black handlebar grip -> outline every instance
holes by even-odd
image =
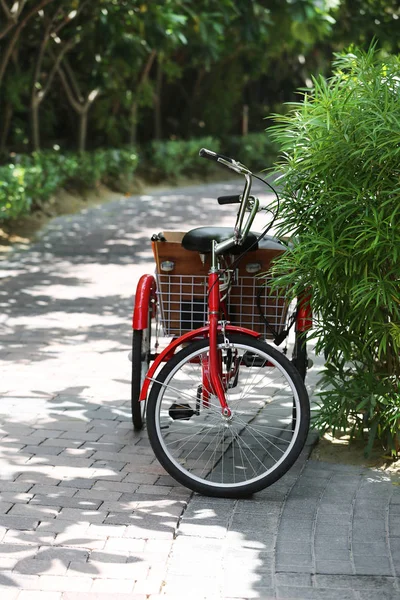
[[[201,148],[199,152],[199,156],[217,162],[219,158],[229,162],[234,163],[234,160],[231,158],[226,156],[204,148]]]
[[[227,195],[225,196],[219,196],[217,200],[219,205],[240,203],[241,199],[241,195]]]

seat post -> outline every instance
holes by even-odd
[[[217,243],[216,240],[212,240],[211,243],[211,256],[210,269],[210,273],[213,273],[217,271],[218,265],[217,257],[216,248]]]

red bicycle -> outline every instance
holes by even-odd
[[[246,177],[243,194],[218,198],[219,203],[237,203],[239,207],[234,228],[200,227],[185,233],[164,233],[153,236],[152,241],[156,262],[156,275],[142,275],[138,285],[133,316],[132,373],[132,416],[135,429],[142,428],[145,417],[150,443],[158,460],[171,476],[188,488],[206,495],[224,497],[247,496],[272,484],[292,466],[305,444],[310,422],[309,398],[303,381],[308,363],[304,333],[312,324],[311,310],[306,295],[292,311],[284,297],[271,289],[269,276],[257,277],[258,273],[266,273],[274,257],[285,251],[286,245],[265,233],[257,234],[250,231],[256,214],[261,210],[259,200],[250,194],[254,174],[238,161],[202,148],[199,155],[219,163]],[[291,362],[277,346],[283,342],[294,323],[295,327],[294,351]],[[159,352],[159,330],[173,339]]]

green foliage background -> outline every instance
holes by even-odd
[[[128,143],[146,143],[154,139],[201,137],[205,135],[237,135],[241,133],[243,105],[249,105],[249,130],[260,132],[264,127],[263,117],[283,102],[293,100],[295,90],[310,80],[311,75],[329,69],[331,54],[348,41],[366,43],[375,35],[387,51],[398,50],[397,21],[400,9],[395,0],[154,0],[5,0],[0,5],[0,154],[30,151],[60,145],[62,150],[123,146]]]
[[[267,114],[281,109],[283,102],[294,100],[297,87],[312,85],[312,74],[329,74],[331,54],[349,40],[366,44],[374,35],[378,37],[383,51],[396,51],[399,47],[397,28],[400,11],[398,0],[140,0],[1,0],[0,5],[0,166],[0,219],[9,218],[39,205],[61,185],[90,185],[104,181],[127,188],[138,160],[130,161],[128,148],[154,164],[148,173],[157,177],[193,172],[194,152],[190,140],[212,137],[225,153],[232,151],[243,162],[260,169],[268,166],[273,148],[270,138],[261,140]],[[208,174],[209,167],[201,164],[197,168],[201,174]],[[248,121],[243,117],[247,106]]]

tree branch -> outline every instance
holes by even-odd
[[[45,31],[39,50],[38,55],[35,66],[32,85],[32,97],[38,97],[38,93],[36,90],[36,85],[39,81],[41,69],[46,47],[49,41],[50,37],[51,28],[51,24],[48,24]]]
[[[26,0],[22,0],[18,3],[19,2],[15,2],[11,8],[7,4],[5,0],[0,0],[0,5],[3,9],[6,14],[7,19],[7,23],[2,31],[0,31],[0,40],[7,35],[7,34],[17,23],[20,15],[24,7]]]
[[[73,93],[67,77],[63,69],[59,65],[57,71],[59,75],[69,101],[74,110],[79,114],[83,114],[82,104],[74,98],[74,94]]]
[[[26,25],[29,20],[35,15],[43,8],[55,0],[40,0],[36,7],[32,8],[29,12],[28,11],[22,20],[17,26],[14,31],[14,33],[3,55],[0,65],[0,86],[4,75],[5,71],[15,46],[18,40],[22,30]]]
[[[7,19],[12,19],[14,18],[10,8],[9,7],[6,3],[5,0],[0,0],[0,4],[7,17]]]
[[[153,49],[150,54],[146,63],[146,64],[143,69],[138,83],[139,88],[148,77],[150,71],[156,57],[157,53],[157,51]]]
[[[20,0],[20,2],[16,2],[15,1],[14,6],[17,4],[18,5],[16,11],[16,16],[19,17],[27,1],[28,0]]]
[[[46,86],[41,90],[40,97],[41,102],[47,94],[50,88],[55,75],[65,55],[75,44],[75,40],[71,40],[64,45],[64,46],[60,51],[55,60],[51,70],[47,78]]]
[[[13,20],[9,21],[8,22],[4,28],[4,29],[0,31],[0,40],[7,35],[8,32],[14,27],[15,23]]]
[[[71,21],[76,18],[86,5],[88,4],[89,0],[84,0],[75,11],[71,11],[66,15],[65,19],[61,22],[59,26],[54,29],[54,33],[58,34],[59,31],[66,25]]]
[[[81,104],[84,102],[84,98],[81,92],[78,82],[72,69],[67,59],[64,62],[66,71],[77,99]]]

